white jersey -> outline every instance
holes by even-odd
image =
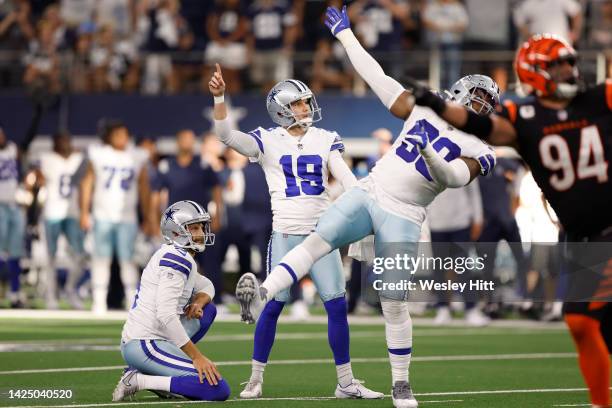
[[[94,189],[92,211],[94,219],[111,222],[137,223],[138,186],[138,178],[141,170],[148,160],[148,155],[146,151],[139,148],[129,147],[125,150],[117,150],[109,145],[99,145],[88,148],[88,158],[92,165],[95,175],[95,185]]]
[[[292,136],[282,126],[265,130],[260,127],[249,133],[259,144],[260,154],[255,158],[263,168],[270,193],[273,216],[273,230],[277,232],[300,235],[310,234],[314,229],[320,217],[330,204],[328,189],[328,163],[330,152],[335,150],[344,151],[343,142],[337,133],[311,126],[303,137]]]
[[[12,142],[8,142],[4,149],[0,149],[0,203],[6,204],[7,203],[15,203],[15,196],[18,185],[18,166],[17,162],[18,154],[17,146]]]
[[[122,341],[126,342],[136,339],[158,339],[173,340],[185,337],[186,333],[170,333],[162,320],[165,316],[172,315],[178,318],[184,313],[184,309],[189,303],[193,294],[201,292],[207,293],[212,299],[214,295],[214,288],[211,281],[198,273],[196,262],[189,253],[173,246],[163,244],[153,255],[144,270],[140,282],[139,289],[134,302],[122,331]]]
[[[43,212],[44,218],[48,220],[56,220],[68,218],[77,218],[79,214],[78,199],[78,194],[74,179],[75,174],[82,162],[83,158],[83,154],[76,152],[71,153],[67,159],[55,152],[46,152],[41,155],[40,160],[40,170],[44,177],[46,190],[47,193]]]
[[[425,107],[415,106],[411,114],[407,119],[400,135],[396,140],[390,150],[378,161],[368,177],[361,182],[370,192],[381,207],[389,212],[410,220],[420,225],[424,221],[426,214],[426,208],[445,187],[433,180],[417,147],[405,141],[403,135],[409,134],[415,126],[425,126],[428,131],[432,147],[448,161],[455,159],[462,156],[475,159],[486,154],[494,155],[493,150],[486,144],[475,137],[453,128],[430,109]]]

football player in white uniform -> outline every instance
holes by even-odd
[[[370,234],[375,234],[375,253],[378,258],[415,257],[422,223],[425,217],[427,206],[443,189],[464,186],[480,174],[487,175],[495,165],[495,156],[490,147],[473,137],[451,128],[431,110],[414,106],[412,94],[396,81],[386,75],[378,63],[365,51],[351,31],[345,9],[340,13],[336,8],[328,8],[326,23],[344,46],[354,67],[375,92],[391,113],[405,121],[404,128],[391,149],[376,164],[369,176],[361,180],[357,186],[344,193],[321,217],[314,232],[285,256],[260,287],[253,275],[246,274],[238,281],[237,292],[244,320],[256,320],[265,304],[277,293],[305,275],[313,263],[334,249],[359,240]],[[393,382],[392,395],[394,407],[418,407],[409,383],[408,372],[412,349],[412,324],[408,309],[405,290],[393,290],[394,286],[388,285],[379,291],[385,323],[385,329]],[[461,83],[465,104],[481,113],[488,113],[499,100],[498,87],[489,77],[466,77]],[[411,272],[394,263],[393,267],[386,269],[381,276],[384,285],[397,283],[410,279]]]
[[[40,177],[40,182],[46,187],[46,197],[43,210],[44,225],[49,262],[47,266],[47,285],[46,299],[47,309],[58,309],[57,291],[56,260],[57,244],[60,234],[64,235],[71,248],[74,261],[71,266],[66,283],[66,292],[68,300],[73,307],[81,309],[82,305],[76,293],[75,286],[84,266],[85,256],[83,244],[84,237],[79,225],[79,213],[77,192],[75,190],[77,171],[83,163],[83,154],[73,150],[69,134],[61,132],[53,136],[53,151],[43,153],[40,158],[40,163],[36,172]]]
[[[210,232],[211,217],[200,205],[192,201],[180,201],[170,206],[163,214],[160,227],[165,243],[154,253],[143,272],[138,292],[122,331],[121,350],[123,358],[128,365],[113,393],[113,401],[120,401],[142,390],[150,390],[161,396],[167,397],[173,394],[194,400],[223,401],[229,397],[230,389],[213,362],[203,355],[195,345],[207,332],[215,319],[217,311],[211,300],[215,295],[213,283],[199,273],[194,258],[195,253],[204,251],[205,247],[214,244],[214,234]]]
[[[284,255],[302,242],[315,227],[320,216],[330,204],[328,192],[328,176],[332,175],[347,189],[356,184],[356,179],[344,161],[341,154],[345,148],[338,133],[311,126],[322,117],[315,97],[307,86],[301,81],[290,79],[280,82],[273,87],[267,97],[267,109],[271,118],[278,126],[267,130],[260,127],[246,134],[231,128],[223,98],[225,86],[219,65],[209,84],[211,93],[215,96],[214,115],[216,133],[222,142],[261,165],[265,174],[271,197],[273,216],[273,232],[268,246],[267,263],[268,271],[277,264]],[[328,315],[328,337],[335,361],[338,381],[335,392],[336,398],[382,398],[383,394],[370,390],[354,379],[351,366],[349,350],[349,332],[345,294],[345,281],[339,252],[335,249],[308,267]],[[289,295],[288,288],[275,294],[265,308],[255,330],[251,376],[240,396],[244,398],[259,398],[262,394],[263,373],[273,345],[278,318]]]
[[[19,167],[20,151],[26,150],[9,140],[1,127],[0,129],[0,269],[7,268],[9,279],[10,289],[8,297],[12,307],[22,307],[22,302],[20,288],[20,278],[21,270],[19,262],[24,250],[25,218],[22,208],[16,203],[16,193],[19,182]]]
[[[127,127],[122,122],[112,121],[106,125],[103,139],[107,144],[90,146],[88,150],[88,167],[81,183],[80,220],[81,228],[87,230],[92,226],[89,211],[91,204],[94,221],[93,228],[95,249],[92,258],[92,279],[93,301],[92,310],[98,314],[104,314],[107,309],[106,301],[110,276],[110,267],[114,250],[120,263],[121,277],[125,294],[125,305],[127,309],[133,302],[138,280],[138,272],[133,261],[134,245],[138,229],[137,216],[137,206],[139,199],[145,223],[151,220],[149,213],[150,189],[146,165],[148,158],[146,151],[129,145],[129,135]]]

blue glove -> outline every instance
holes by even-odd
[[[343,6],[341,13],[337,8],[333,7],[328,7],[326,11],[326,17],[325,24],[331,31],[334,36],[337,36],[338,33],[346,29],[350,29],[350,23],[349,18],[346,11],[347,7]]]
[[[486,176],[490,174],[494,168],[496,164],[496,156],[493,154],[486,154],[479,157],[478,158],[481,168],[481,172],[480,172],[482,176]]]
[[[405,139],[406,141],[410,142],[419,147],[420,150],[423,150],[427,146],[429,138],[425,127],[421,126],[419,130],[414,131],[411,133],[406,134]]]

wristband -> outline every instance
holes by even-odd
[[[223,94],[219,96],[214,96],[214,102],[215,104],[219,104],[224,103],[224,96]]]

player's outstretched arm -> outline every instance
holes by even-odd
[[[240,153],[248,157],[258,157],[260,153],[259,145],[255,139],[248,134],[233,129],[227,112],[227,107],[225,103],[224,96],[226,85],[223,78],[220,65],[217,62],[215,71],[209,83],[209,89],[214,98],[214,108],[213,112],[215,133],[222,143],[234,149]]]
[[[511,122],[505,118],[495,114],[487,115],[479,115],[469,110],[462,105],[450,101],[446,101],[436,95],[427,87],[420,84],[415,80],[409,78],[408,82],[412,93],[410,104],[429,107],[439,116],[456,128],[466,133],[471,134],[493,145],[504,146],[516,146],[517,134]]]
[[[363,48],[351,30],[349,18],[346,9],[345,5],[341,11],[334,7],[328,7],[326,13],[326,19],[325,23],[335,37],[341,42],[345,49],[353,66],[357,72],[368,84],[376,94],[384,105],[396,116],[403,119],[408,117],[412,109],[412,105],[407,103],[408,99],[410,95],[398,81],[386,75],[379,63]]]

